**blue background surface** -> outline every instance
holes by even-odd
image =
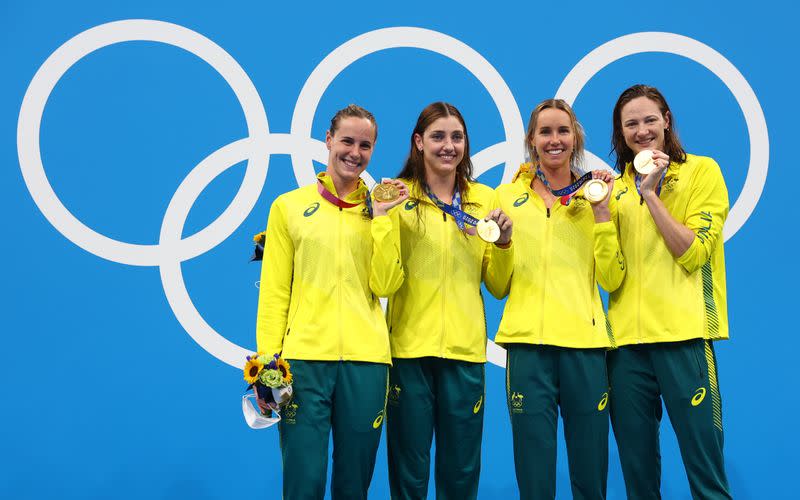
[[[240,372],[209,354],[188,336],[167,303],[157,267],[124,265],[101,258],[73,244],[44,218],[23,181],[17,150],[17,123],[24,94],[38,68],[64,42],[90,27],[122,19],[154,19],[182,25],[214,41],[235,59],[255,85],[266,110],[271,132],[288,133],[300,89],[317,64],[338,46],[363,33],[384,27],[413,26],[439,31],[464,42],[488,60],[510,87],[525,125],[532,106],[555,93],[566,74],[592,49],[617,37],[641,31],[667,31],[694,38],[721,53],[745,76],[760,102],[769,129],[770,167],[763,193],[749,220],[726,244],[731,341],[717,344],[725,433],[726,465],[734,498],[791,498],[797,466],[797,292],[796,153],[798,104],[794,89],[797,78],[796,5],[771,2],[731,2],[723,8],[696,2],[641,5],[628,3],[514,3],[243,2],[12,2],[0,3],[0,207],[4,219],[0,373],[0,498],[244,498],[251,494],[279,496],[281,469],[276,430],[252,431],[242,421],[239,398],[245,385]],[[199,162],[219,148],[248,135],[243,113],[230,87],[207,63],[180,48],[144,41],[115,44],[87,55],[68,70],[50,95],[41,124],[41,151],[47,177],[63,204],[84,224],[111,238],[138,244],[157,244],[163,214],[178,185]],[[499,114],[484,86],[462,66],[437,53],[403,47],[371,54],[345,68],[325,92],[315,114],[312,137],[322,141],[332,112],[353,101],[375,112],[381,132],[369,170],[374,178],[396,175],[408,150],[409,135],[419,111],[432,100],[447,100],[460,108],[468,123],[473,154],[505,139]],[[668,97],[687,151],[714,157],[722,167],[733,204],[744,184],[751,149],[741,108],[721,80],[701,65],[676,55],[648,53],[626,57],[601,70],[580,93],[574,107],[588,134],[587,149],[608,161],[611,110],[620,91],[637,81],[655,85]],[[272,199],[297,186],[288,154],[271,156],[266,183],[256,206],[232,235],[213,249],[181,264],[190,297],[208,324],[233,343],[253,348],[259,265],[248,263],[252,234],[263,230]],[[502,369],[489,364],[480,499],[517,496]],[[205,189],[188,216],[184,236],[200,231],[225,209],[243,181],[245,163],[224,172]],[[690,494],[672,429],[662,425],[663,497],[688,498]],[[611,436],[608,498],[625,498],[617,451]],[[382,444],[371,488],[373,498],[388,498],[385,450]],[[563,439],[559,451],[558,498],[571,498]],[[486,301],[491,337],[498,323],[503,303]],[[482,174],[480,181],[493,186],[501,181],[502,165]]]

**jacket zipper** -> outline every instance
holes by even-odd
[[[343,309],[342,302],[342,262],[343,258],[342,249],[342,223],[343,211],[342,207],[339,207],[340,216],[339,217],[338,240],[338,250],[337,254],[339,258],[337,263],[339,279],[337,281],[339,308],[338,321],[339,319],[339,347],[340,361],[343,361],[343,345],[342,322]]]
[[[637,315],[637,343],[642,344],[641,312],[641,305],[642,285],[641,278],[637,284],[637,303],[636,307]],[[641,206],[644,198],[640,196],[640,206],[636,212],[636,230],[634,234],[638,235],[642,235],[642,210]],[[637,269],[641,270],[643,269],[641,247],[642,237],[636,237],[636,253]],[[640,276],[644,276],[644,273],[640,271]]]
[[[590,302],[589,300],[590,308],[590,312],[592,320],[592,326],[595,327],[595,317],[594,313],[595,311],[594,306],[595,308],[594,300],[596,296],[595,294],[597,285],[596,282],[596,263],[593,255],[592,274],[592,278],[590,282]]]
[[[442,213],[443,217],[442,236],[442,281],[441,304],[441,323],[440,346],[439,356],[444,358],[445,332],[445,321],[446,307],[445,309],[447,282],[447,264],[448,234],[447,217],[444,211]]]
[[[542,248],[543,256],[543,260],[542,283],[546,284],[548,263],[548,256],[547,249],[549,248],[551,227],[550,221],[551,215],[551,208],[547,207],[546,208],[545,242]],[[544,322],[545,300],[546,295],[545,292],[545,286],[542,286],[540,314],[541,314],[540,327],[540,337],[539,345],[543,344],[544,330]]]

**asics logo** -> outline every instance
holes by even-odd
[[[375,419],[372,424],[373,429],[378,429],[381,425],[383,421],[384,417],[384,413],[382,410]]]
[[[303,213],[304,217],[309,217],[315,213],[319,208],[320,207],[320,203],[319,202],[315,202],[307,208]]]
[[[620,267],[620,270],[625,270],[626,267],[624,257],[619,250],[616,253],[616,255],[617,261]]]
[[[609,395],[608,392],[607,392],[602,395],[602,396],[597,406],[597,411],[602,411],[606,408],[608,400]]]
[[[694,395],[691,400],[691,405],[693,406],[697,406],[701,404],[704,399],[706,395],[706,389],[702,387],[696,390]]]
[[[518,207],[522,205],[528,201],[529,197],[529,193],[524,193],[523,195],[516,199],[513,203],[514,207]]]
[[[416,200],[410,200],[406,202],[405,206],[405,210],[409,211],[413,209],[417,206],[419,202]]]
[[[483,399],[483,395],[482,395],[473,407],[473,413],[476,414],[480,411],[482,405]]]

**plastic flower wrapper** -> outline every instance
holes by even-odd
[[[261,399],[271,406],[277,407],[275,399],[273,395],[272,388],[259,384],[255,384],[252,386],[256,389],[259,399]]]
[[[244,369],[244,378],[249,383],[247,390],[254,389],[260,399],[265,402],[278,413],[281,406],[289,401],[292,395],[292,385],[293,377],[290,370],[290,364],[278,354],[270,356],[262,353],[246,356],[246,361]]]

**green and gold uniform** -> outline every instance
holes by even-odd
[[[436,436],[435,478],[437,499],[476,499],[480,469],[480,454],[483,422],[484,370],[487,338],[481,284],[482,280],[492,294],[500,295],[510,276],[513,260],[513,248],[502,249],[460,230],[453,219],[431,202],[419,185],[409,181],[411,199],[391,211],[392,222],[400,227],[404,276],[404,283],[390,299],[387,315],[393,359],[391,371],[387,424],[387,438],[391,494],[394,499],[427,499],[432,438]],[[462,210],[478,218],[483,218],[496,207],[494,190],[478,183],[470,183],[462,198]]]
[[[722,229],[729,210],[728,193],[719,167],[712,158],[688,155],[685,163],[670,163],[662,183],[660,198],[672,217],[695,233],[693,243],[684,254],[676,258],[671,254],[648,209],[636,189],[634,169],[627,165],[625,174],[617,184],[614,195],[618,202],[617,219],[622,249],[628,264],[627,276],[621,286],[610,295],[609,318],[619,349],[609,354],[609,376],[611,384],[611,418],[618,446],[629,498],[660,498],[660,466],[659,433],[663,399],[678,440],[693,496],[705,499],[730,498],[724,467],[721,401],[712,341],[728,338],[724,253]]]
[[[360,204],[351,208],[341,208],[324,199],[318,191],[318,185],[305,186],[277,197],[270,210],[261,275],[257,325],[258,351],[269,354],[280,352],[292,365],[294,395],[283,411],[279,426],[284,473],[283,498],[324,498],[327,471],[329,434],[333,431],[333,449],[332,497],[344,499],[366,498],[373,471],[385,410],[389,365],[391,361],[387,328],[378,297],[391,295],[402,282],[398,229],[387,215],[369,219],[364,202],[369,190],[362,181],[343,201]],[[323,173],[318,176],[319,183],[335,196],[336,192],[330,177]]]
[[[516,473],[521,499],[555,498],[558,409],[563,417],[573,498],[605,498],[608,460],[608,385],[606,373],[606,349],[614,345],[597,286],[598,281],[606,290],[615,290],[625,277],[626,267],[614,222],[595,223],[592,207],[579,191],[566,206],[557,200],[549,210],[542,199],[532,188],[532,165],[524,164],[512,183],[497,187],[500,206],[514,222],[515,261],[505,309],[495,341],[507,348],[507,395],[513,435]],[[615,210],[613,198],[609,209]]]

